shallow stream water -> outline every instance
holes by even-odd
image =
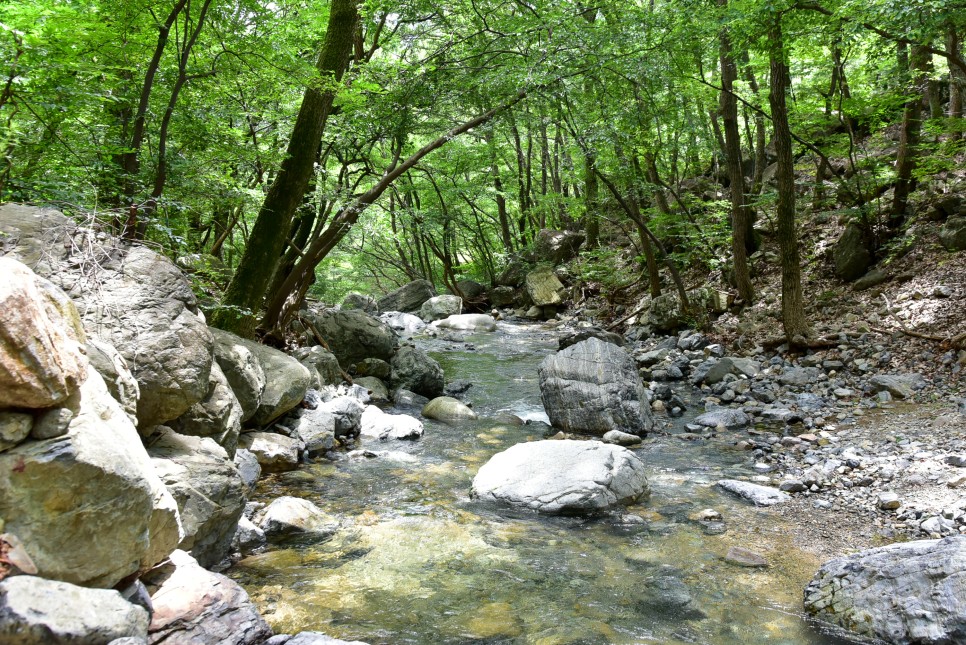
[[[282,494],[305,497],[344,522],[332,540],[314,544],[291,543],[244,559],[227,573],[244,585],[276,632],[321,631],[338,638],[376,643],[650,644],[705,643],[713,645],[826,645],[853,642],[809,624],[801,615],[802,589],[821,562],[796,548],[779,516],[729,497],[712,486],[717,479],[749,475],[747,454],[728,449],[727,440],[683,441],[671,434],[655,433],[636,451],[648,468],[651,496],[617,514],[593,519],[545,517],[476,502],[468,497],[473,475],[490,456],[518,442],[543,438],[546,417],[540,402],[536,368],[546,354],[556,350],[556,333],[542,327],[501,325],[497,333],[468,336],[463,344],[436,340],[420,342],[443,367],[448,380],[465,379],[474,384],[466,396],[482,419],[453,425],[427,421],[424,438],[414,442],[367,442],[361,447],[402,452],[393,457],[318,463],[260,481],[254,500],[266,502]],[[767,557],[766,569],[741,568],[722,559],[731,546],[743,546]],[[710,531],[688,517],[709,507],[724,515],[724,532]],[[536,423],[509,426],[489,419],[508,412]]]

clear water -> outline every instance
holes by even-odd
[[[711,486],[719,478],[747,474],[747,455],[727,449],[727,442],[701,443],[654,435],[637,452],[648,466],[652,495],[623,513],[595,519],[555,518],[478,503],[467,496],[473,475],[490,456],[518,442],[542,438],[545,427],[537,423],[518,427],[485,420],[505,411],[534,420],[544,419],[535,369],[546,354],[557,349],[554,332],[537,327],[501,326],[499,333],[470,336],[475,352],[462,343],[431,341],[427,348],[445,369],[448,379],[467,379],[475,385],[467,394],[482,420],[452,425],[427,421],[425,437],[416,442],[370,442],[364,448],[405,452],[412,460],[376,459],[315,464],[261,481],[255,499],[266,502],[283,493],[305,497],[344,521],[342,530],[322,544],[290,544],[244,559],[228,573],[245,586],[276,632],[321,631],[335,637],[377,643],[673,644],[677,643],[811,645],[852,642],[808,624],[801,616],[802,589],[820,563],[795,547],[779,517],[725,496]],[[768,557],[768,569],[740,568],[721,559],[731,546],[743,546]],[[726,532],[712,535],[688,516],[710,507],[724,515]]]

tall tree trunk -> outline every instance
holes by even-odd
[[[496,202],[501,235],[505,252],[512,253],[513,249],[513,239],[506,205],[506,201],[503,184],[501,179],[495,145],[493,135],[490,129],[483,135],[486,142],[490,149],[491,169],[491,174],[493,181]]]
[[[798,239],[795,220],[795,191],[792,141],[786,103],[786,92],[790,85],[790,79],[783,39],[781,14],[777,14],[769,25],[770,99],[777,161],[776,177],[778,193],[776,207],[777,231],[780,250],[782,281],[782,321],[786,337],[790,343],[797,344],[811,334],[804,311]]]
[[[734,83],[737,78],[737,69],[732,53],[730,38],[726,28],[722,28],[719,37],[719,42],[722,90],[720,94],[720,112],[722,117],[725,141],[725,149],[731,196],[732,259],[738,296],[747,303],[753,302],[754,296],[747,259],[746,242],[751,226],[751,217],[746,203],[736,96],[734,92]],[[727,7],[727,0],[718,0],[719,6]]]
[[[212,321],[215,326],[248,337],[253,335],[258,312],[266,293],[266,289],[287,241],[294,213],[301,203],[313,173],[316,156],[336,91],[331,87],[322,91],[314,85],[306,89],[282,165],[263,202],[244,253],[224,296],[221,309],[215,312]],[[324,43],[315,65],[324,79],[340,81],[347,67],[352,49],[358,16],[356,0],[333,0]]]
[[[599,219],[598,186],[595,168],[595,157],[591,151],[584,154],[584,176],[585,182],[584,202],[585,206],[584,227],[586,239],[585,244],[586,249],[595,249],[599,247],[599,234],[600,230]]]
[[[951,63],[948,65],[950,78],[949,87],[950,96],[947,114],[950,120],[950,125],[948,129],[950,136],[953,140],[960,140],[964,136],[962,120],[964,113],[964,95],[966,95],[966,71]],[[962,57],[962,50],[961,39],[955,25],[950,23],[947,29],[947,36],[946,41],[947,51],[958,57]]]
[[[896,162],[896,181],[889,221],[890,228],[895,229],[899,228],[905,220],[907,212],[909,195],[915,187],[913,172],[916,165],[921,135],[922,107],[927,85],[926,70],[927,53],[922,46],[913,46],[909,58],[909,83],[906,89],[907,99],[904,109]]]

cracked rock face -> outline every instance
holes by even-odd
[[[632,502],[650,492],[643,463],[633,452],[625,448],[596,441],[546,440],[518,444],[492,457],[479,471],[473,481],[471,495],[480,499],[499,502],[552,514],[582,514],[603,511],[615,506]]]
[[[593,337],[547,357],[540,366],[539,375],[542,401],[553,426],[568,432],[578,432],[601,436],[612,429],[640,436],[645,435],[653,426],[649,403],[634,360],[626,351],[615,345]]]
[[[825,563],[805,589],[805,609],[809,614],[859,634],[898,644],[959,643],[966,641],[966,536],[955,536],[938,540],[926,540],[889,545],[834,559]]]

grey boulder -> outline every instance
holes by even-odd
[[[301,403],[311,383],[311,375],[308,369],[295,359],[276,349],[256,343],[249,343],[248,346],[264,370],[266,381],[257,409],[251,418],[252,423],[262,426],[267,425]]]
[[[422,304],[420,308],[420,316],[424,322],[430,322],[442,319],[452,315],[457,315],[461,313],[462,309],[462,298],[455,295],[445,294],[431,298]]]
[[[257,411],[266,383],[265,372],[251,347],[254,343],[227,332],[214,328],[210,329],[214,339],[214,357],[224,374],[242,409],[242,421],[248,421]]]
[[[400,348],[392,358],[391,365],[390,383],[393,390],[402,388],[430,398],[442,395],[444,387],[444,378],[443,371],[439,364],[421,349],[407,345]]]
[[[15,645],[99,645],[127,637],[143,639],[147,637],[149,620],[148,612],[143,608],[127,602],[118,591],[105,589],[92,589],[34,576],[14,576],[0,582],[0,643]]]
[[[966,641],[966,536],[954,536],[938,540],[926,540],[893,544],[833,559],[822,566],[805,589],[805,609],[808,614],[861,635],[901,645],[961,643]]]
[[[792,499],[789,495],[777,489],[748,482],[737,480],[718,480],[717,486],[728,492],[751,502],[757,506],[770,506],[784,502]]]
[[[528,508],[539,512],[555,514],[579,514],[603,511],[615,506],[633,502],[650,491],[641,460],[628,449],[596,441],[545,440],[517,444],[491,458],[474,477],[471,494],[476,498]]]
[[[724,408],[715,408],[700,415],[694,419],[694,423],[702,426],[714,428],[721,426],[728,428],[737,428],[744,427],[750,424],[750,417],[743,411],[738,409]]]
[[[380,320],[357,310],[342,311],[326,310],[316,318],[315,326],[321,337],[327,344],[343,369],[347,369],[352,365],[368,358],[375,358],[387,361],[391,359],[397,339],[395,332]]]
[[[379,306],[377,301],[374,297],[354,292],[346,294],[341,305],[341,309],[346,310],[360,310],[372,315],[378,315],[379,311]]]
[[[263,619],[245,591],[239,584],[223,575],[206,570],[184,551],[176,550],[171,554],[169,562],[153,570],[142,578],[150,592],[154,611],[149,628],[150,643],[181,643],[193,645],[260,645],[272,635],[272,630]]]
[[[941,228],[939,232],[939,239],[944,248],[951,252],[961,251],[966,250],[966,217],[961,216],[950,217],[947,221]]]
[[[339,522],[308,500],[290,496],[284,496],[276,499],[254,516],[253,521],[264,533],[270,541],[295,536],[323,539],[335,533],[339,527]]]
[[[263,472],[267,473],[284,472],[294,470],[298,467],[299,459],[299,441],[283,435],[267,432],[251,432],[240,435],[240,446],[254,454]]]
[[[404,334],[413,334],[421,332],[426,326],[422,319],[415,315],[409,313],[399,312],[387,312],[380,315],[379,319],[395,331]]]
[[[653,426],[649,403],[634,361],[628,353],[618,346],[595,338],[590,338],[544,359],[538,370],[542,402],[553,426],[565,431],[601,435],[611,430],[618,430],[643,437]]]
[[[229,554],[232,537],[245,505],[245,486],[240,474],[225,450],[210,438],[186,436],[166,430],[149,443],[148,451],[157,472],[177,502],[185,534],[178,548],[189,552],[203,566],[212,567]]]
[[[538,307],[560,305],[564,300],[560,295],[564,288],[559,279],[550,267],[543,267],[528,273],[525,279],[525,286],[528,294],[534,305]]]
[[[243,413],[242,408],[231,388],[220,366],[216,363],[212,366],[209,378],[209,389],[205,398],[191,406],[188,411],[167,425],[180,434],[201,437],[210,437],[227,452],[229,457],[233,456],[237,447]]]
[[[310,387],[317,389],[322,386],[329,385],[337,385],[343,381],[343,374],[337,358],[334,354],[319,345],[306,348],[301,348],[295,353],[295,357],[312,373],[312,383]]]
[[[113,346],[97,339],[89,338],[86,347],[88,358],[91,364],[101,376],[111,395],[123,408],[135,424],[137,423],[137,403],[139,396],[139,390],[138,385],[125,360]]]
[[[873,393],[886,391],[894,397],[902,399],[911,398],[916,391],[923,389],[926,385],[924,378],[919,373],[908,373],[910,374],[887,375],[877,375],[872,377],[869,382],[870,387]]]
[[[361,435],[382,440],[403,440],[416,439],[422,436],[424,431],[423,423],[413,417],[406,415],[397,415],[387,414],[377,407],[371,405],[366,407],[361,419]]]
[[[378,300],[379,311],[396,311],[410,313],[419,310],[422,304],[436,295],[435,288],[428,280],[415,280],[391,292]]]

